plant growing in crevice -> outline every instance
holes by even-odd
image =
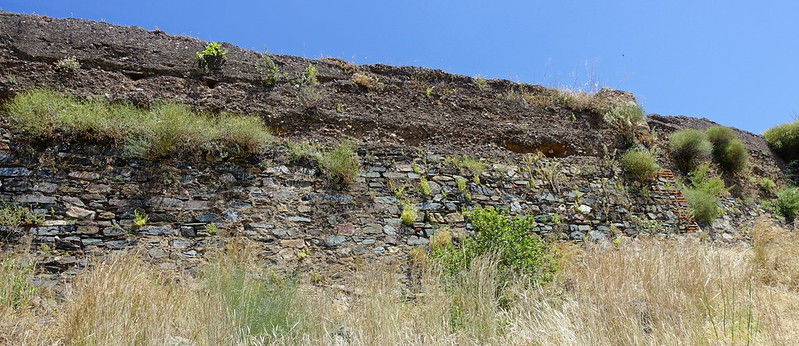
[[[208,67],[208,68],[217,69],[223,65],[227,58],[227,53],[222,47],[220,43],[216,42],[210,42],[205,46],[203,50],[195,52],[195,58],[199,66],[203,68]]]
[[[622,168],[626,174],[636,181],[642,182],[650,180],[655,177],[659,169],[658,165],[655,158],[650,151],[642,149],[634,149],[625,153],[621,160],[621,164]]]
[[[75,56],[67,57],[58,60],[55,64],[55,69],[60,72],[70,73],[78,70],[81,68],[81,64]]]
[[[356,147],[354,143],[350,141],[343,141],[338,143],[331,149],[321,153],[318,160],[320,166],[322,170],[326,175],[329,181],[334,188],[339,189],[343,188],[354,180],[360,172],[360,159],[356,151]]]
[[[143,227],[147,224],[148,220],[148,216],[143,211],[141,212],[137,209],[138,210],[134,210],[134,215],[133,224],[134,228],[138,229]]]
[[[401,213],[400,218],[403,224],[409,226],[413,224],[418,217],[418,210],[414,204],[408,201],[402,202],[402,209]]]
[[[281,75],[280,70],[278,66],[270,56],[266,48],[264,48],[264,52],[260,54],[260,58],[256,63],[256,69],[260,76],[262,84],[267,87],[272,87],[276,85],[279,80]]]
[[[637,104],[631,103],[622,103],[611,108],[603,117],[604,121],[617,130],[624,138],[627,145],[630,146],[635,143],[635,129],[638,124],[644,120],[644,111]]]

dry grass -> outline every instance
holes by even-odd
[[[0,334],[0,340],[28,344],[355,344],[442,344],[650,345],[673,344],[790,344],[799,338],[799,237],[762,220],[752,231],[753,247],[717,247],[691,240],[626,240],[619,245],[561,246],[564,255],[557,283],[539,288],[505,287],[516,295],[503,306],[497,298],[496,258],[480,258],[462,275],[444,280],[433,264],[414,266],[423,273],[412,291],[397,281],[389,267],[356,274],[346,290],[333,287],[296,286],[256,269],[247,255],[214,261],[201,276],[165,276],[128,257],[120,257],[100,265],[77,279],[62,302],[44,312],[34,298],[15,307],[0,306],[0,320],[6,328]],[[4,271],[3,278],[17,277]]]

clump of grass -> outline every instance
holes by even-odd
[[[431,189],[429,183],[426,178],[427,177],[420,177],[419,188],[420,192],[425,196],[430,196],[431,192]]]
[[[364,73],[355,73],[352,77],[352,81],[358,85],[366,89],[372,89],[378,86],[380,83],[378,78],[368,74]]]
[[[717,162],[722,169],[727,172],[734,173],[739,172],[746,168],[748,161],[748,151],[743,143],[730,128],[722,126],[715,126],[706,130],[706,134],[708,141],[713,145],[712,155],[715,162]]]
[[[710,164],[704,163],[689,173],[689,177],[692,187],[684,189],[683,193],[686,199],[689,208],[692,214],[697,221],[704,224],[709,224],[717,218],[720,212],[718,205],[718,198],[729,193],[723,180],[719,177],[710,174]]]
[[[659,166],[654,156],[650,151],[641,149],[627,151],[621,161],[621,165],[624,172],[635,180],[641,182],[650,180],[655,177],[659,169]]]
[[[684,172],[688,172],[692,170],[700,164],[709,161],[713,148],[712,144],[707,140],[705,135],[702,131],[694,129],[687,129],[678,131],[672,134],[669,139],[669,146],[670,152],[678,169]]]
[[[604,121],[621,133],[628,145],[631,145],[635,143],[635,129],[637,125],[644,120],[644,111],[638,105],[631,103],[623,103],[615,106],[605,113],[603,117]]]
[[[14,257],[0,259],[0,315],[4,315],[21,308],[28,304],[35,296],[36,288],[29,283],[33,273],[33,265],[30,263],[25,263],[18,258]]]
[[[319,154],[318,161],[320,166],[327,176],[332,185],[338,188],[342,188],[353,181],[360,172],[360,160],[357,154],[355,144],[350,141],[342,141],[337,144],[330,150],[324,151]]]
[[[126,104],[110,103],[99,100],[80,100],[59,92],[43,89],[34,89],[17,94],[5,107],[8,117],[18,130],[35,137],[55,139],[65,135],[97,141],[108,141],[121,145],[127,155],[132,157],[157,158],[168,155],[192,153],[207,153],[225,156],[255,154],[263,152],[273,140],[272,135],[260,119],[224,113],[216,116],[193,112],[185,105],[164,102],[146,110],[135,108]]]
[[[766,130],[763,134],[764,138],[770,147],[781,157],[786,161],[799,160],[799,120],[792,122],[783,124],[772,127]]]
[[[488,83],[486,79],[478,75],[479,76],[472,77],[472,81],[473,83],[479,90],[484,91],[488,89]]]
[[[218,232],[218,227],[214,222],[207,224],[204,227],[204,229],[211,235],[216,235]]]
[[[717,197],[704,191],[697,189],[686,189],[682,192],[686,200],[689,208],[693,217],[699,222],[703,224],[709,224],[718,217],[719,211],[717,204]]]
[[[776,210],[789,222],[791,222],[796,218],[799,213],[799,187],[786,187],[777,192]]]
[[[478,176],[485,171],[485,163],[481,160],[464,154],[459,157],[446,157],[444,162],[450,165],[457,169],[461,174],[468,175]]]
[[[402,209],[400,218],[403,224],[408,225],[412,225],[418,217],[418,210],[414,204],[409,202],[404,202],[402,205]]]

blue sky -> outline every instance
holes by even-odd
[[[797,119],[799,112],[799,2],[789,1],[658,1],[471,1],[467,0],[349,1],[150,1],[104,1],[0,0],[0,9],[13,12],[102,20],[113,24],[137,26],[216,41],[224,41],[257,51],[268,45],[269,52],[316,58],[330,55],[362,64],[414,65],[441,69],[453,73],[510,79],[529,83],[575,88],[589,88],[593,83],[634,92],[648,113],[705,117],[717,122],[758,133],[771,126]]]

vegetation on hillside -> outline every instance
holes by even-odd
[[[73,137],[116,143],[131,157],[156,158],[168,155],[206,153],[223,156],[246,155],[263,152],[273,141],[272,135],[260,119],[228,113],[215,115],[193,112],[185,105],[170,103],[157,104],[149,109],[141,109],[122,103],[112,103],[102,100],[81,100],[63,93],[45,89],[35,89],[20,93],[5,105],[5,113],[16,129],[30,136],[46,139]]]

